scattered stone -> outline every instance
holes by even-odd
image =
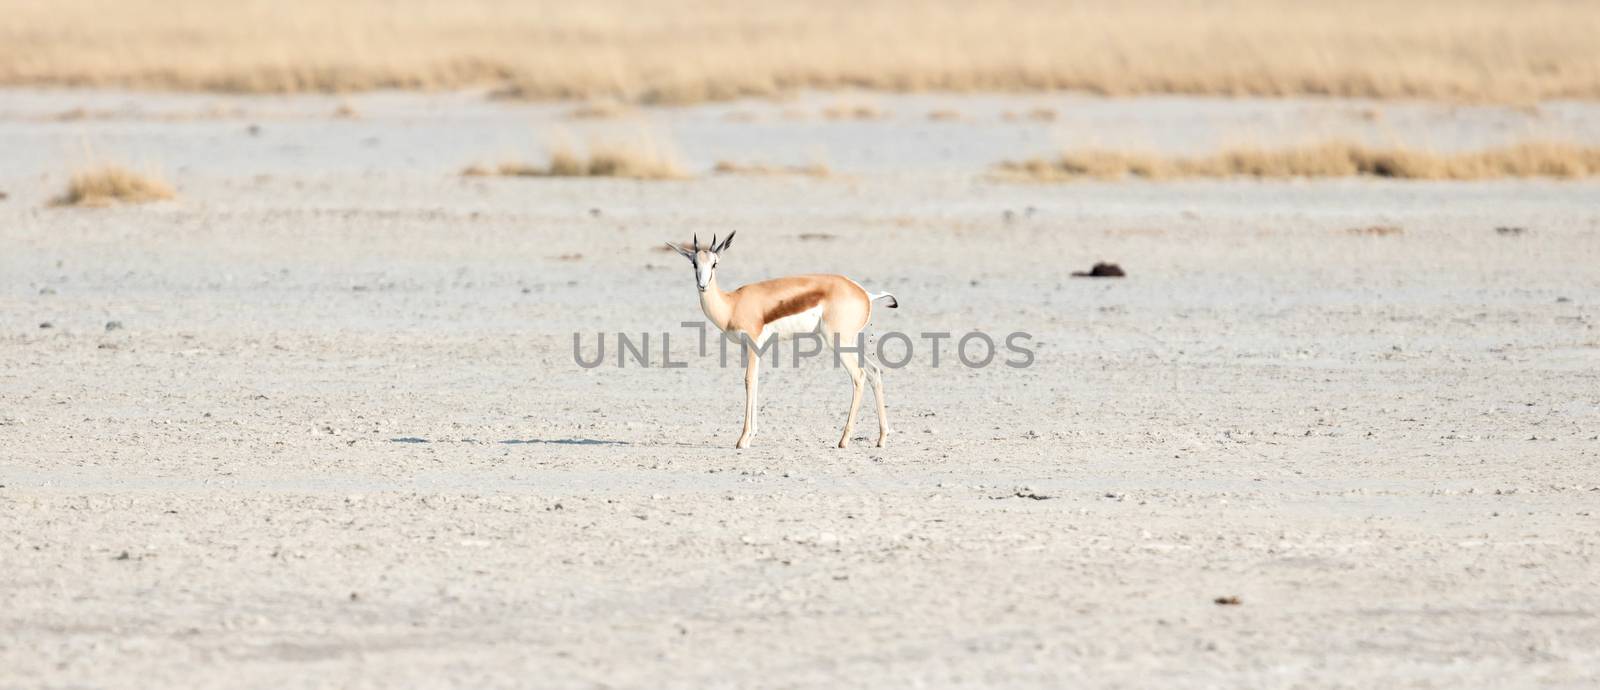
[[[1556,299],[1556,303],[1568,303],[1572,302],[1571,298],[1563,296],[1561,296]]]
[[[38,294],[42,296],[48,296],[57,294],[57,291],[52,287],[45,286],[39,290]]]
[[[1223,596],[1214,599],[1214,604],[1222,606],[1234,606],[1241,605],[1242,603],[1241,599],[1237,596]]]
[[[38,327],[41,329],[50,329],[54,328],[53,323],[47,321],[45,322],[41,322]]]
[[[112,560],[121,561],[125,561],[130,560],[131,557],[129,551],[123,551]]]
[[[1347,229],[1348,234],[1371,236],[1390,236],[1403,234],[1403,229],[1397,226],[1383,225],[1351,228]]]
[[[7,193],[3,191],[0,191],[0,200],[5,200],[9,198]]]
[[[838,238],[834,234],[823,232],[806,232],[798,235],[799,239],[803,241],[829,241]]]
[[[1051,500],[1053,496],[1038,493],[1030,488],[1025,487],[1016,491],[1012,496],[1019,498],[1023,498],[1033,500]]]
[[[107,321],[105,325],[105,330],[108,332],[124,329],[123,323],[117,320]]]
[[[1104,278],[1111,277],[1116,278],[1125,277],[1125,271],[1118,265],[1113,263],[1099,262],[1094,265],[1090,271],[1084,272],[1080,271],[1071,273],[1071,277],[1081,277]]]
[[[1503,236],[1519,236],[1524,234],[1527,232],[1527,228],[1519,226],[1501,226],[1495,228],[1496,233]]]
[[[354,592],[349,593],[349,600],[353,602],[359,601],[360,597],[358,593]]]

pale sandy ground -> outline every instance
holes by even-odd
[[[358,121],[329,120],[330,100],[262,101],[249,107],[295,109],[248,134],[249,116],[174,123],[127,116],[59,124],[31,116],[120,95],[8,92],[0,125],[0,435],[0,688],[42,687],[1595,687],[1600,671],[1600,184],[1543,182],[1448,184],[1378,182],[1007,185],[980,178],[991,158],[1039,154],[1061,130],[998,119],[930,130],[913,98],[897,121],[840,124],[798,119],[734,126],[707,108],[664,113],[689,158],[778,161],[820,142],[842,176],[826,180],[721,178],[669,183],[458,178],[453,171],[558,118],[560,108],[495,106],[452,96],[369,98]],[[736,453],[742,376],[699,358],[682,370],[574,366],[571,332],[662,331],[699,315],[687,265],[655,243],[738,229],[722,273],[730,284],[790,272],[834,270],[898,294],[903,308],[877,314],[880,329],[1035,333],[1039,359],[1028,369],[911,366],[889,374],[891,446],[833,449],[848,391],[845,376],[820,364],[766,371],[759,445]],[[180,201],[107,211],[46,209],[79,142],[164,166]],[[1194,102],[1195,117],[1230,131],[1358,104]],[[1104,136],[1163,131],[1179,102],[1068,100],[1126,127]],[[1492,139],[1525,116],[1491,108],[1457,115],[1463,139]],[[1067,276],[1101,258],[1121,262],[1130,278],[1096,282]],[[1377,223],[1404,228],[1391,237],[1347,233]],[[186,96],[139,101],[187,109]]]

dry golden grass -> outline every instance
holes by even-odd
[[[134,108],[112,109],[89,109],[78,107],[35,118],[37,121],[66,123],[73,122],[113,120],[167,122],[187,122],[236,118],[244,117],[247,113],[241,108],[218,104],[214,104],[205,108],[188,111],[173,111],[147,112]]]
[[[507,86],[506,93],[531,98],[612,96],[631,102],[688,102],[773,94],[801,88],[892,90],[1085,90],[1102,93],[1301,94],[1520,102],[1555,97],[1600,98],[1600,3],[1571,0],[1353,0],[1320,3],[1285,0],[1080,0],[980,3],[961,0],[819,0],[809,3],[622,0],[582,2],[482,0],[433,1],[189,0],[0,0],[0,84],[101,85],[254,92]]]
[[[569,117],[573,119],[615,119],[634,114],[636,111],[630,106],[611,98],[591,100],[580,105],[569,112]]]
[[[1011,111],[1003,112],[1002,119],[1008,121],[1016,121],[1025,119],[1042,122],[1052,122],[1056,120],[1058,114],[1056,110],[1051,108],[1041,107],[1039,108],[1034,108],[1022,113]]]
[[[586,155],[564,146],[556,147],[547,165],[539,166],[516,162],[505,162],[493,167],[473,165],[461,171],[464,176],[585,177],[613,177],[646,180],[664,180],[683,179],[690,176],[671,148],[652,141],[634,142],[607,142],[590,145]]]
[[[75,172],[70,179],[67,190],[50,203],[57,206],[103,207],[116,203],[142,203],[172,199],[175,195],[173,189],[166,183],[158,178],[133,172],[120,166],[105,165]]]
[[[727,161],[718,161],[714,167],[714,171],[718,174],[745,175],[781,175],[819,177],[828,177],[833,173],[827,165],[820,163],[801,165],[744,164]]]
[[[1154,179],[1243,176],[1268,178],[1365,176],[1437,180],[1470,180],[1516,177],[1578,178],[1600,175],[1600,149],[1553,143],[1531,143],[1473,152],[1442,154],[1398,148],[1380,149],[1347,143],[1336,142],[1304,147],[1279,149],[1240,148],[1208,156],[1171,158],[1106,151],[1070,152],[1055,160],[1035,160],[1001,163],[1000,173],[1011,178],[1047,181],[1091,178],[1110,179],[1129,177]]]
[[[877,105],[866,103],[837,103],[823,109],[822,114],[826,119],[835,120],[872,120],[884,118],[888,114]]]
[[[1381,237],[1394,236],[1403,234],[1403,228],[1397,226],[1387,225],[1372,225],[1374,226],[1356,227],[1348,228],[1346,232],[1352,235]]]
[[[936,109],[928,112],[927,117],[929,121],[941,122],[958,121],[965,119],[961,112],[950,109]]]

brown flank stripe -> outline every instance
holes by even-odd
[[[763,314],[763,326],[782,318],[803,312],[814,307],[822,301],[825,295],[824,291],[820,289],[813,289],[794,296],[785,298],[778,301]]]

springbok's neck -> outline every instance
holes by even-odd
[[[732,314],[733,306],[728,294],[720,290],[717,284],[715,274],[708,282],[706,290],[700,292],[700,303],[705,316],[720,330],[727,330]]]

